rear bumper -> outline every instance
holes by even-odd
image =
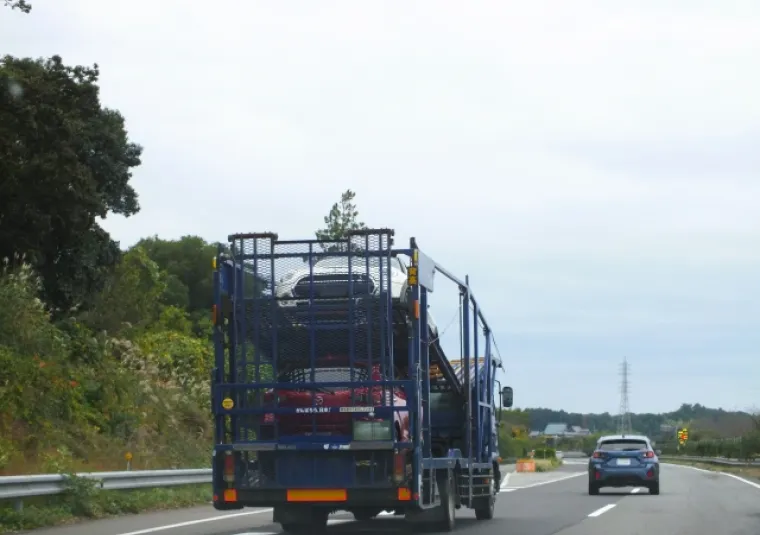
[[[589,469],[589,481],[600,486],[620,487],[633,486],[642,486],[659,481],[659,465],[650,464],[631,468],[625,468],[597,466],[591,466]]]
[[[317,506],[333,509],[344,509],[356,507],[374,507],[386,509],[395,509],[414,506],[407,488],[384,488],[382,489],[337,489],[333,490],[323,489],[264,489],[250,490],[244,489],[236,490],[233,496],[221,489],[215,489],[214,496],[214,508],[227,510],[236,507],[259,507],[294,506],[302,505]]]

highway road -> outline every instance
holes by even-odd
[[[649,496],[646,489],[603,489],[597,497],[587,495],[586,460],[572,459],[559,469],[548,473],[511,473],[504,483],[504,493],[499,497],[495,519],[478,523],[470,510],[460,509],[457,515],[457,532],[466,535],[508,534],[520,535],[760,535],[760,483],[723,474],[673,465],[663,465],[661,475],[661,495]],[[265,509],[221,514],[209,507],[154,513],[92,522],[71,526],[33,531],[34,535],[274,535],[280,533],[279,525],[273,524],[271,510]],[[389,535],[409,533],[401,518],[381,517],[367,523],[356,523],[349,514],[335,514],[328,529],[331,535]]]

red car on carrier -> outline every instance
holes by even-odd
[[[375,407],[391,407],[391,401],[395,407],[406,407],[406,395],[400,387],[387,387],[383,397],[383,389],[380,385],[369,387],[326,386],[313,389],[299,389],[294,385],[294,389],[267,390],[264,394],[264,407],[276,407],[275,395],[281,408],[296,408],[296,414],[279,414],[278,424],[279,436],[332,435],[351,436],[353,440],[390,440],[409,441],[409,416],[407,412],[394,411],[392,420],[377,418],[371,409]],[[331,356],[317,359],[314,369],[314,383],[340,382],[351,383],[351,369],[347,358]],[[382,381],[381,365],[373,363],[371,370],[368,362],[353,362],[354,382]],[[311,369],[309,366],[292,369],[280,375],[279,382],[302,383],[311,383]],[[274,439],[274,426],[276,415],[272,413],[264,413],[264,423],[268,429],[262,433]],[[321,412],[332,407],[347,407],[342,412]]]

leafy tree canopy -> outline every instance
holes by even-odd
[[[142,248],[146,253],[167,275],[164,302],[168,305],[172,305],[187,310],[195,325],[197,332],[203,331],[205,323],[209,321],[209,312],[213,304],[212,269],[212,260],[217,254],[218,244],[208,242],[197,236],[188,235],[176,240],[162,240],[156,236],[142,240],[135,246]]]
[[[5,7],[9,7],[13,10],[17,9],[24,13],[28,13],[32,10],[32,5],[25,0],[3,0]]]
[[[359,220],[359,214],[354,202],[355,194],[352,190],[348,189],[341,196],[340,201],[335,203],[332,207],[328,215],[324,217],[324,228],[315,232],[316,238],[321,241],[327,242],[324,246],[325,250],[330,251],[341,250],[340,246],[336,244],[331,244],[328,242],[339,240],[345,239],[347,231],[365,229],[366,225]]]
[[[46,60],[4,56],[0,62],[0,176],[4,177],[0,184],[0,258],[13,258],[23,254],[43,279],[43,297],[55,309],[60,310],[82,305],[103,286],[109,271],[119,259],[119,247],[98,224],[96,218],[112,213],[128,216],[139,211],[136,191],[129,184],[133,168],[140,165],[141,147],[129,141],[120,112],[101,107],[99,99],[99,67],[67,66],[58,55]],[[29,4],[19,1],[5,4],[25,11]]]

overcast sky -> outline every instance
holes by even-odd
[[[683,401],[743,410],[760,404],[760,4],[751,1],[497,1],[363,2],[230,0],[217,4],[195,0],[170,1],[34,0],[31,15],[0,10],[0,52],[23,56],[61,55],[66,63],[100,64],[103,105],[122,111],[132,139],[145,147],[143,163],[133,177],[143,210],[129,219],[109,218],[104,225],[124,247],[149,234],[172,239],[189,233],[220,241],[233,232],[272,230],[289,239],[308,238],[344,189],[355,189],[362,218],[369,226],[395,227],[400,244],[413,235],[428,255],[459,275],[467,274],[497,337],[518,407],[539,406],[583,412],[618,411],[619,363],[626,354],[631,364],[631,408],[634,412],[675,410]],[[431,301],[439,324],[445,327],[451,318],[454,289],[440,284]]]

